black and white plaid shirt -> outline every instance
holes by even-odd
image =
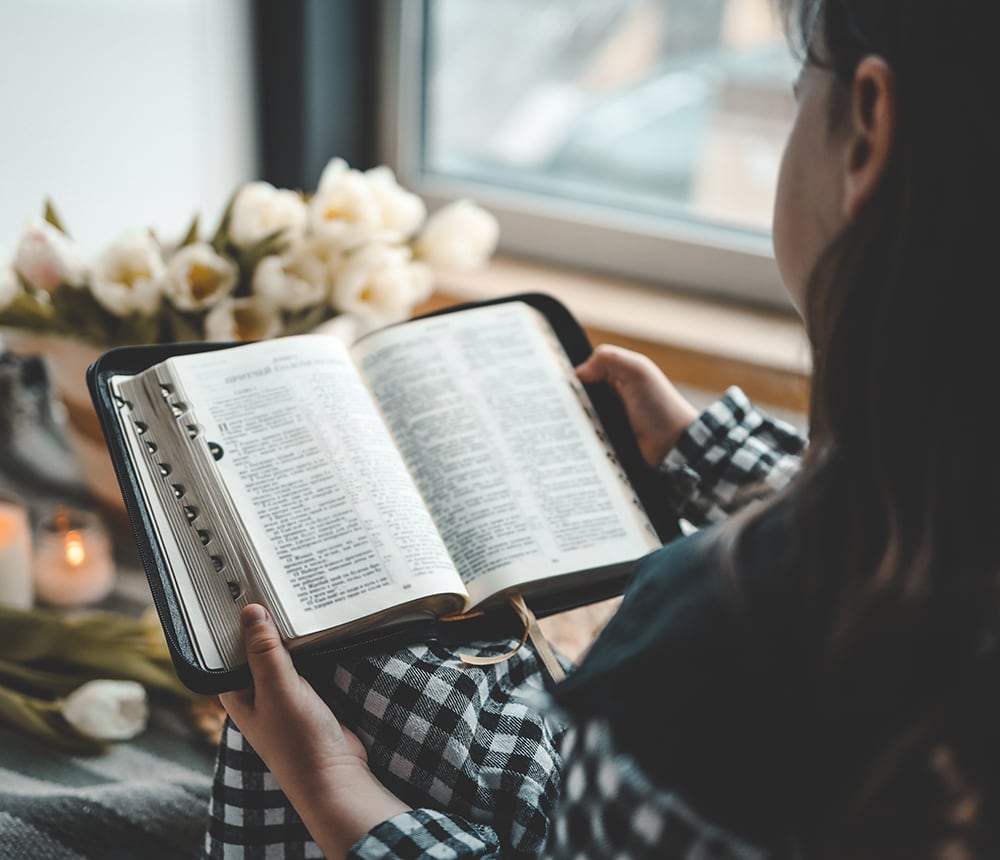
[[[547,674],[527,644],[509,660],[490,667],[472,667],[462,662],[453,649],[433,641],[389,654],[330,665],[330,677],[310,679],[344,721],[356,729],[368,749],[370,767],[387,787],[415,809],[382,823],[354,846],[351,857],[364,858],[583,857],[762,859],[765,854],[704,821],[676,794],[650,782],[635,759],[614,749],[613,733],[601,719],[573,723],[558,713],[545,696]],[[661,467],[665,491],[677,512],[696,527],[717,521],[745,503],[747,487],[779,489],[797,472],[805,441],[794,427],[760,413],[735,386],[699,417]],[[266,767],[232,724],[227,721],[218,755],[204,856],[220,860],[323,857]],[[506,653],[516,642],[463,643],[464,652]]]

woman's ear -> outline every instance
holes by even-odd
[[[897,96],[894,73],[885,60],[875,55],[868,55],[860,61],[855,70],[850,96],[850,136],[846,150],[844,212],[848,219],[853,219],[874,193],[886,171],[894,147],[898,118]]]

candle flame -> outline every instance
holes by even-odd
[[[66,533],[65,544],[65,553],[67,563],[72,567],[79,567],[86,560],[86,553],[80,532],[75,530],[71,530]]]

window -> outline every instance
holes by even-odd
[[[395,167],[402,182],[434,202],[468,195],[491,209],[500,218],[502,247],[510,252],[784,308],[788,307],[773,260],[770,237],[771,204],[781,151],[794,110],[791,87],[795,66],[770,0],[499,0],[489,3],[466,0],[396,0],[387,5],[384,39],[395,66],[387,76],[381,156]]]

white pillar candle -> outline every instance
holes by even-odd
[[[38,598],[47,604],[62,607],[79,606],[96,603],[106,597],[113,587],[115,570],[110,540],[106,529],[97,515],[88,511],[59,506],[41,522],[37,537],[34,558],[34,583]]]
[[[29,609],[33,601],[31,532],[27,508],[17,497],[8,493],[0,492],[0,603],[20,609]]]

